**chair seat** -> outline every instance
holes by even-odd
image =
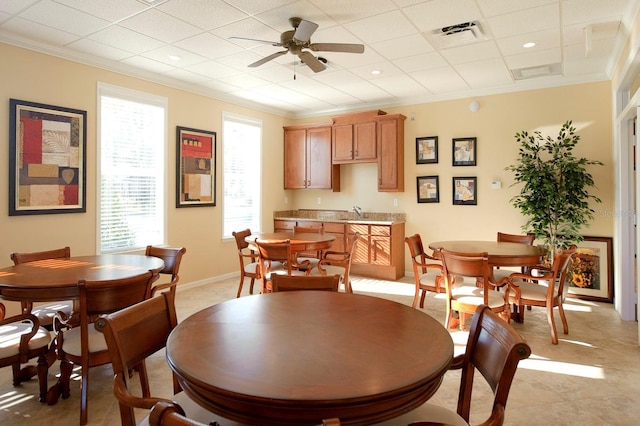
[[[32,324],[28,323],[17,322],[1,325],[0,327],[0,358],[8,358],[17,355],[19,352],[20,336],[31,331],[32,329]],[[51,340],[51,336],[49,331],[42,327],[40,327],[36,335],[32,337],[29,343],[29,350],[35,350],[48,346]]]
[[[547,297],[548,285],[548,281],[539,281],[538,283],[532,282],[523,281],[515,284],[520,288],[521,294],[521,299],[532,300],[536,301],[545,302]],[[513,291],[510,293],[513,294]]]
[[[170,398],[181,407],[185,412],[186,417],[190,420],[194,420],[204,424],[208,424],[216,422],[221,426],[246,426],[243,424],[224,418],[205,409],[196,403],[183,392],[179,392]],[[138,424],[138,426],[149,426],[149,417],[147,414]]]
[[[244,266],[244,270],[246,274],[254,274],[258,273],[259,269],[259,264],[258,262],[255,262],[247,264]]]
[[[80,337],[81,327],[74,327],[64,332],[63,339],[63,351],[68,354],[74,356],[81,357],[81,339]],[[103,333],[97,331],[93,325],[88,326],[89,343],[88,341],[89,352],[92,353],[104,351],[107,351],[108,349]]]
[[[484,304],[484,300],[483,289],[474,286],[465,285],[461,286],[455,287],[452,290],[452,300],[468,305],[479,305]],[[493,309],[505,305],[504,293],[499,293],[501,292],[490,290],[488,297],[488,306]]]
[[[436,424],[441,424],[451,426],[468,426],[468,423],[454,411],[448,409],[444,407],[428,402],[419,407],[398,417],[379,423],[377,423],[373,426],[390,426],[407,425],[413,422],[432,422]]]
[[[40,325],[45,327],[53,325],[53,319],[57,312],[62,312],[69,316],[73,313],[73,302],[70,300],[67,301],[63,301],[45,304],[34,307],[31,312],[34,315],[39,319]]]

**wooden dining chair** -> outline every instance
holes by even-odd
[[[186,248],[182,247],[174,248],[159,247],[148,245],[146,248],[145,255],[159,258],[164,261],[164,267],[160,272],[160,274],[170,275],[170,282],[158,282],[154,283],[151,289],[151,296],[154,296],[158,292],[168,289],[175,294],[177,284],[179,281],[179,271],[182,258],[186,252]]]
[[[51,331],[52,329],[53,318],[57,312],[63,312],[66,316],[71,315],[73,308],[73,301],[68,300],[64,301],[60,301],[37,305],[34,309],[32,302],[21,302],[22,313],[31,313],[37,317],[41,325]],[[51,259],[59,259],[70,258],[70,247],[62,247],[64,248],[35,252],[14,252],[9,255],[15,266],[16,265],[29,262],[40,261]]]
[[[497,286],[505,286],[505,291],[499,292],[490,280],[492,269],[487,253],[457,253],[440,248],[439,252],[442,261],[445,278],[447,301],[445,327],[448,328],[454,317],[456,311],[459,315],[460,328],[464,328],[466,315],[474,313],[479,305],[487,305],[493,311],[500,314],[508,323],[510,319],[509,288],[501,281]],[[474,282],[464,282],[454,285],[454,277],[470,277]],[[509,278],[504,278],[505,284]]]
[[[311,271],[310,267],[310,263],[307,259],[299,263],[292,249],[290,240],[271,241],[262,241],[257,237],[254,243],[258,250],[258,256],[260,268],[260,277],[262,284],[262,293],[267,293],[271,291],[271,278],[273,274],[296,275],[309,275]]]
[[[89,368],[110,363],[111,358],[103,335],[96,330],[93,324],[100,315],[111,313],[145,300],[150,295],[152,283],[156,280],[158,274],[153,271],[126,278],[98,281],[88,281],[82,280],[78,281],[79,303],[79,313],[68,319],[57,315],[53,325],[56,332],[57,350],[61,370],[59,382],[50,389],[47,394],[47,403],[51,405],[56,403],[60,395],[64,398],[68,397],[70,393],[70,378],[74,364],[81,366],[81,398],[80,425],[86,425],[88,418],[88,398]],[[73,326],[66,330],[59,325]],[[146,333],[136,337],[142,340]]]
[[[525,234],[511,234],[499,232],[497,234],[497,242],[509,242],[529,245],[533,245],[535,239],[535,235],[531,233]],[[500,282],[503,278],[507,277],[512,273],[516,271],[514,269],[506,268],[494,267],[493,272],[493,280],[495,283]],[[526,267],[520,267],[521,272],[526,272]]]
[[[435,426],[439,425],[468,426],[469,421],[475,370],[481,373],[493,393],[493,401],[488,419],[483,422],[482,426],[498,426],[503,424],[508,397],[519,362],[530,357],[531,348],[512,326],[503,321],[488,306],[480,305],[475,311],[470,329],[465,352],[455,357],[450,369],[461,369],[461,379],[456,412],[435,404],[427,402],[415,410],[381,425]]]
[[[47,380],[49,364],[47,358],[51,336],[49,331],[39,325],[39,320],[34,314],[23,313],[6,318],[6,306],[0,302],[0,367],[12,366],[13,380],[13,386],[19,386],[22,382],[30,379],[33,375],[31,371],[32,365],[20,369],[20,363],[26,363],[33,358],[37,358],[37,365],[36,369],[39,385],[39,399],[41,403],[45,401],[47,390]]]
[[[151,298],[113,313],[102,316],[95,321],[95,329],[103,333],[108,349],[114,373],[113,384],[113,391],[119,405],[122,426],[136,426],[134,408],[150,410],[157,402],[175,402],[185,409],[190,418],[210,422],[214,422],[222,418],[203,408],[185,394],[182,390],[174,372],[172,378],[174,395],[169,399],[151,396],[150,388],[145,360],[155,353],[164,349],[169,335],[178,323],[175,305],[175,292],[161,292],[159,297]],[[133,392],[128,383],[132,369],[138,371],[140,383],[140,392]]]
[[[415,291],[412,306],[415,308],[420,301],[420,308],[424,308],[424,303],[427,292],[431,291],[435,293],[446,293],[444,282],[443,267],[441,261],[436,257],[425,252],[420,234],[415,234],[404,239],[409,249],[413,270],[415,286]]]
[[[312,270],[312,273],[318,273],[323,276],[330,275],[339,275],[344,287],[346,293],[353,293],[353,289],[351,284],[350,273],[352,262],[357,245],[360,239],[360,234],[356,232],[352,235],[348,236],[347,248],[344,252],[332,250],[328,250],[324,252],[322,258],[318,263],[316,270]]]
[[[557,307],[563,327],[564,335],[568,334],[568,325],[563,306],[563,302],[566,295],[566,282],[568,266],[574,253],[578,250],[576,245],[572,245],[564,250],[558,250],[555,254],[551,267],[543,265],[531,268],[528,273],[512,273],[509,278],[509,300],[514,306],[514,317],[517,322],[524,322],[524,306],[534,306],[545,307],[553,344],[558,344],[558,336],[553,309]]]
[[[309,269],[313,269],[317,267],[318,263],[322,258],[323,254],[323,250],[318,250],[313,252],[300,252],[296,253],[296,256],[298,263],[302,263],[309,260]],[[319,223],[319,226],[299,226],[297,225],[293,227],[293,233],[313,233],[320,234],[324,233],[324,229],[322,223]]]
[[[305,290],[330,291],[338,292],[341,277],[339,274],[333,275],[313,275],[293,276],[278,274],[273,274],[271,277],[271,291],[274,292],[290,291]]]
[[[238,255],[240,264],[240,280],[237,292],[237,297],[240,297],[242,290],[245,278],[250,278],[249,294],[253,294],[254,284],[256,279],[260,280],[260,267],[257,252],[249,248],[249,244],[245,239],[251,235],[251,230],[247,228],[246,230],[232,232],[236,242]]]

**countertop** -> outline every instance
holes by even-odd
[[[298,220],[345,223],[380,225],[391,225],[397,223],[404,223],[406,219],[406,213],[400,213],[363,212],[362,217],[358,217],[356,213],[352,211],[342,210],[322,210],[301,209],[297,210],[275,211],[273,218],[279,220]]]

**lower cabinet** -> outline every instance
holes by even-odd
[[[352,260],[351,272],[356,275],[389,280],[396,280],[404,276],[405,272],[404,258],[405,254],[404,246],[405,230],[404,223],[397,223],[389,225],[374,225],[366,223],[324,222],[305,220],[282,220],[274,219],[274,231],[292,231],[294,226],[322,226],[325,233],[332,233],[336,238],[330,250],[339,251],[345,251],[348,239],[356,233],[361,235]]]

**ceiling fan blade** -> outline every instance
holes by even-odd
[[[302,62],[306,64],[311,70],[317,73],[322,71],[327,68],[323,63],[318,60],[314,55],[309,52],[304,51],[306,52],[302,52],[298,55]]]
[[[308,42],[311,36],[316,30],[318,28],[318,24],[305,20],[301,20],[293,36],[294,39],[301,42]]]
[[[282,46],[281,42],[276,42],[264,40],[249,38],[232,36],[228,39],[233,39],[251,41],[267,44],[268,44],[275,46]]]
[[[309,48],[314,51],[326,51],[335,52],[358,53],[364,53],[364,45],[360,44],[334,43],[314,43],[309,45]]]
[[[287,50],[283,51],[277,52],[261,59],[253,63],[248,65],[248,67],[257,67],[266,63],[278,57],[287,53]]]

